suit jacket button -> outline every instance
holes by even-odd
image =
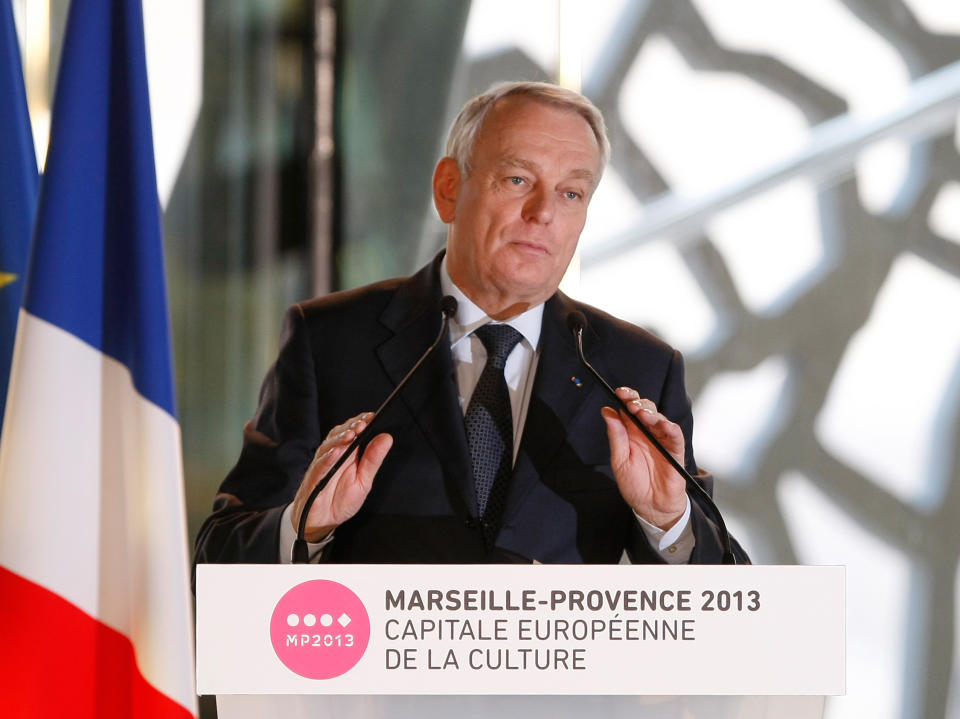
[[[477,523],[473,517],[468,517],[465,523],[465,525],[468,530],[475,530],[477,527]]]

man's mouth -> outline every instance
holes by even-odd
[[[547,244],[524,240],[519,240],[511,242],[513,245],[524,251],[541,254],[549,254],[549,250]]]

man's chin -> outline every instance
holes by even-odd
[[[559,280],[555,281],[551,278],[544,279],[540,277],[529,278],[525,277],[515,278],[511,281],[502,285],[507,290],[507,294],[513,299],[515,305],[523,304],[528,308],[540,304],[548,299],[555,293],[559,285]]]

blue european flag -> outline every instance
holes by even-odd
[[[0,2],[0,66],[0,118],[0,426],[2,426],[18,316],[24,291],[24,281],[38,189],[38,173],[27,105],[19,47],[11,3],[4,0]]]

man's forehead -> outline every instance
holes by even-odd
[[[508,129],[518,121],[516,116],[522,113],[528,117],[532,113],[554,114],[570,118],[575,124],[582,123],[582,127],[595,139],[593,130],[586,118],[573,108],[534,97],[522,96],[507,96],[496,101],[490,108],[483,124],[484,129],[489,126],[503,123]]]
[[[591,151],[599,161],[601,150],[593,129],[585,118],[573,109],[532,98],[520,97],[507,97],[500,100],[492,107],[480,130],[477,144],[488,145],[484,149],[489,151],[495,148],[503,161],[523,162],[529,160],[523,156],[523,141],[529,132],[537,135],[559,133],[551,142],[564,143],[568,141],[572,144],[585,140]],[[534,116],[539,110],[561,116],[571,121],[569,127],[552,128],[545,121]],[[594,174],[589,168],[583,168],[582,172]]]

